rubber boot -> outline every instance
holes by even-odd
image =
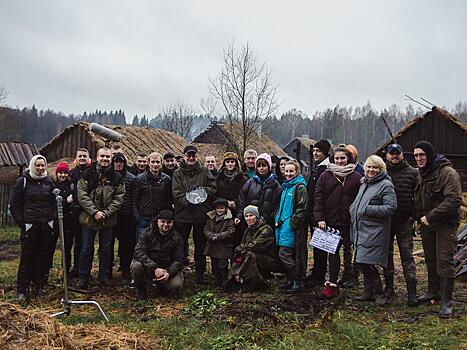
[[[419,297],[418,300],[419,303],[424,303],[429,302],[432,300],[440,300],[440,279],[436,272],[436,268],[428,268],[428,288],[427,292]]]
[[[411,279],[406,282],[407,290],[407,305],[410,307],[414,307],[419,305],[419,302],[416,295],[417,283],[416,279]]]
[[[389,300],[393,300],[395,298],[394,281],[394,276],[392,275],[384,275],[385,284],[384,293],[387,297]]]
[[[387,304],[388,303],[388,299],[383,290],[382,285],[381,279],[379,275],[378,273],[378,275],[374,281],[375,301],[377,305],[383,306]]]
[[[142,300],[146,300],[147,298],[147,288],[146,283],[142,283],[144,284],[136,285],[137,292],[138,298],[138,299]]]
[[[441,306],[439,314],[439,318],[450,318],[453,314],[452,301],[452,297],[454,282],[454,278],[449,278],[443,277],[440,279],[441,285]]]
[[[292,287],[293,286],[293,282],[295,278],[295,270],[296,269],[284,268],[285,271],[286,281],[285,283],[279,285],[279,288],[285,290],[286,290]]]
[[[356,302],[357,301],[373,301],[375,300],[374,289],[374,281],[373,281],[365,276],[364,277],[364,288],[363,293],[361,296],[355,297]]]

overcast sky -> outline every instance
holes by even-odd
[[[232,40],[239,44],[249,42],[256,51],[259,61],[267,64],[280,91],[281,104],[280,113],[294,107],[312,115],[315,110],[338,105],[363,105],[368,99],[377,110],[396,103],[403,108],[407,105],[403,95],[423,96],[437,104],[452,107],[457,101],[467,101],[467,0],[436,1],[384,0],[299,1],[213,0],[158,1],[40,0],[1,0],[0,7],[0,84],[9,91],[8,105],[21,107],[35,105],[41,109],[49,108],[69,114],[86,111],[123,109],[129,119],[135,114],[153,116],[173,101],[183,101],[198,108],[200,100],[209,95],[207,81],[220,70],[222,50]]]

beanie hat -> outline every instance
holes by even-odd
[[[266,161],[269,167],[269,170],[272,170],[272,161],[270,155],[266,153],[259,154],[256,160],[256,165],[260,159],[261,161],[261,159]]]
[[[244,216],[249,213],[254,215],[258,218],[260,218],[260,216],[259,212],[258,207],[252,205],[248,205],[248,206],[244,208],[243,212]]]
[[[414,149],[416,148],[420,148],[421,149],[426,153],[427,161],[426,167],[430,167],[434,162],[436,158],[436,153],[434,147],[430,142],[426,141],[420,141],[415,144]]]
[[[63,171],[67,173],[68,174],[70,174],[70,170],[67,163],[66,162],[62,162],[57,165],[55,172],[57,174]]]
[[[331,147],[331,145],[327,140],[323,139],[321,140],[320,140],[313,145],[313,148],[317,148],[321,150],[322,151],[324,155],[329,155],[329,151]]]

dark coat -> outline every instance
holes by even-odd
[[[54,182],[54,186],[60,190],[60,195],[62,198],[63,211],[64,219],[70,216],[77,211],[77,205],[78,207],[77,201],[74,197],[75,193],[74,188],[74,184],[69,180],[62,182],[57,182],[59,181]],[[67,199],[70,194],[71,195],[73,196],[73,202],[68,204]]]
[[[315,189],[314,200],[313,216],[315,224],[319,221],[325,221],[327,226],[338,229],[350,227],[350,218],[349,209],[357,194],[360,187],[360,182],[361,176],[356,170],[349,174],[341,183],[330,170],[325,170],[319,178]]]
[[[52,179],[48,176],[42,179],[37,180],[32,178],[28,169],[23,175],[18,177],[14,186],[12,198],[10,204],[10,208],[11,214],[18,225],[23,229],[25,224],[46,223],[53,220],[56,216],[56,203],[55,196],[52,192],[55,187]]]
[[[373,178],[367,180],[361,185],[356,198],[350,207],[351,223],[351,235],[354,246],[354,250],[355,262],[364,264],[377,265],[386,268],[388,263],[389,245],[391,225],[391,217],[394,213],[397,207],[397,201],[394,187],[388,175],[384,172]]]
[[[169,176],[171,179],[173,176],[174,171],[178,168],[172,169],[168,169],[164,164],[162,167],[162,172]]]
[[[156,178],[149,170],[136,177],[133,187],[132,206],[133,214],[137,221],[141,218],[152,219],[156,217],[159,212],[164,209],[171,210],[173,201],[172,196],[172,181],[170,177],[161,171]]]
[[[132,195],[134,186],[134,182],[136,178],[136,176],[131,173],[125,168],[124,173],[119,172],[121,173],[119,174],[123,176],[123,182],[125,189],[125,194],[123,202],[120,208],[119,213],[124,214],[131,214],[132,212]]]
[[[235,176],[231,177],[227,177],[224,172],[224,168],[221,168],[216,178],[216,182],[217,188],[216,196],[222,198],[226,199],[230,201],[234,201],[238,207],[239,201],[239,195],[242,188],[247,179],[244,174],[240,170]]]
[[[309,198],[308,206],[308,210],[310,217],[310,223],[314,223],[315,221],[313,217],[314,199],[314,195],[316,186],[319,178],[323,172],[327,169],[327,165],[329,164],[329,157],[326,157],[323,161],[318,164],[311,170],[310,175],[307,186],[307,190]]]
[[[137,176],[149,170],[149,166],[147,165],[145,169],[146,170],[141,170],[136,166],[138,165],[134,164],[126,170],[130,171],[129,172],[136,176]]]
[[[83,211],[80,215],[80,224],[95,230],[107,227],[112,227],[116,225],[117,217],[117,213],[121,206],[125,195],[125,189],[122,176],[118,173],[110,165],[102,174],[98,169],[96,162],[91,167],[84,171],[78,183],[78,199]],[[104,212],[106,217],[103,221],[97,222],[94,218],[94,214],[100,211]]]
[[[76,220],[78,220],[79,215],[82,210],[82,209],[79,204],[78,198],[77,185],[78,182],[85,170],[89,168],[88,164],[83,166],[77,166],[70,170],[70,179],[73,186],[73,197],[75,206],[74,207],[74,215],[76,216]]]
[[[175,221],[183,223],[200,223],[206,221],[206,214],[210,209],[210,198],[216,193],[216,181],[209,170],[197,161],[193,167],[188,167],[183,159],[179,167],[174,173],[172,180],[172,190],[175,209]],[[186,193],[197,187],[201,187],[205,189],[209,197],[205,202],[196,205],[189,203],[186,197]]]
[[[422,216],[426,216],[427,220],[431,227],[435,227],[441,225],[458,225],[460,221],[460,208],[462,201],[462,195],[460,177],[456,170],[452,167],[452,163],[444,158],[436,160],[439,164],[433,171],[419,178],[415,190],[416,219],[420,219]]]
[[[243,218],[243,210],[246,206],[251,205],[257,206],[261,215],[270,226],[274,226],[274,215],[279,205],[282,191],[281,186],[275,178],[275,174],[272,174],[264,181],[257,175],[247,181],[242,188],[240,192],[239,203],[237,207],[237,218]]]
[[[396,165],[392,165],[390,162],[386,162],[388,175],[390,176],[395,188],[397,199],[397,209],[392,218],[392,225],[399,225],[406,222],[414,213],[414,192],[417,181],[418,173],[417,169],[411,167],[405,159],[404,159]]]
[[[233,217],[229,209],[221,221],[216,221],[216,211],[213,210],[207,213],[208,220],[207,221],[204,230],[204,234],[207,240],[204,251],[204,255],[219,259],[230,259],[233,253],[233,240],[235,232],[235,226],[233,221]],[[216,235],[216,240],[212,241],[213,236]]]
[[[143,231],[136,245],[134,252],[134,259],[139,262],[145,267],[152,270],[159,268],[166,269],[171,277],[175,276],[177,274],[182,270],[184,258],[183,241],[180,235],[173,228],[164,236],[160,234],[156,223],[154,221],[154,225],[152,224]]]

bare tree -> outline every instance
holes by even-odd
[[[191,132],[196,113],[193,107],[186,104],[182,102],[175,102],[165,107],[160,111],[161,123],[161,127],[166,130],[175,132],[184,138],[190,140],[191,136]]]
[[[200,106],[205,116],[207,116],[210,122],[216,120],[216,116],[217,100],[211,96],[207,97],[209,98],[202,98],[200,102]]]
[[[247,147],[250,138],[261,126],[265,119],[274,115],[278,107],[278,89],[273,83],[271,77],[271,71],[263,64],[258,63],[256,55],[254,51],[248,43],[237,50],[233,42],[224,49],[222,59],[222,67],[217,76],[213,78],[209,78],[209,88],[211,95],[221,102],[221,104],[230,123],[240,123],[240,128],[231,128],[238,131],[239,135],[233,135],[240,138],[241,142],[238,146],[240,154],[243,154]]]
[[[0,106],[1,106],[5,105],[6,99],[9,93],[3,86],[0,86]]]

